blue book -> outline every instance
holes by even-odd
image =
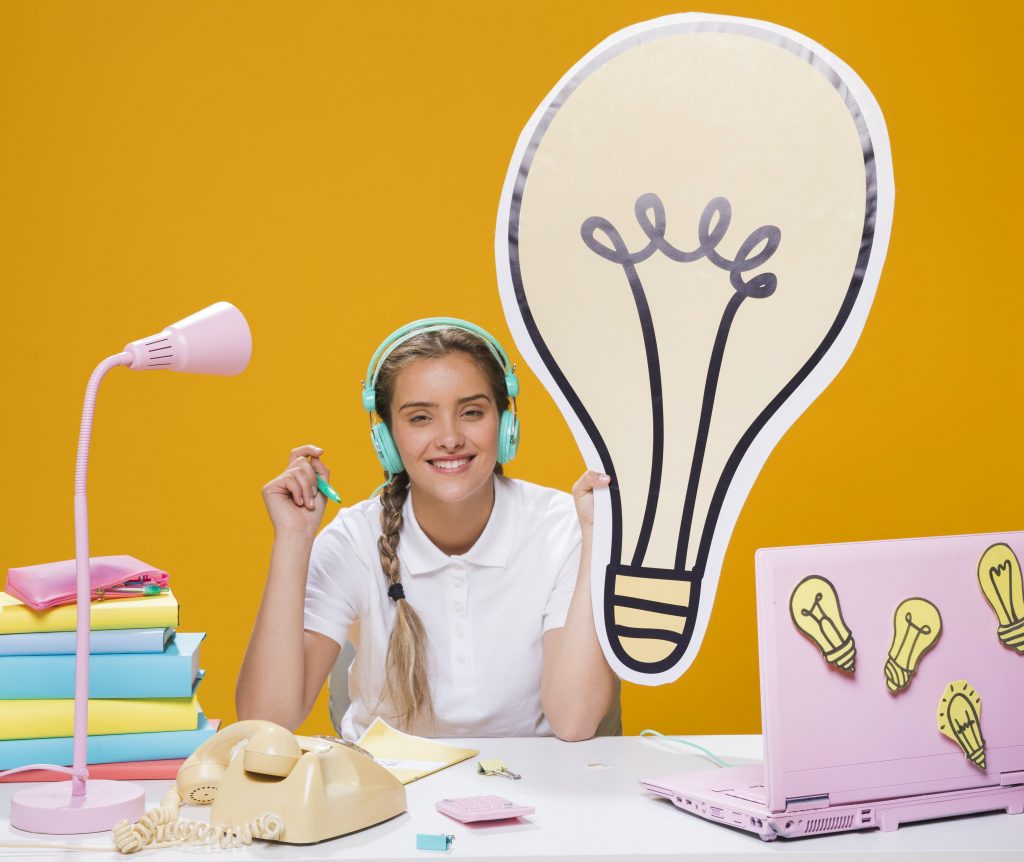
[[[109,653],[162,653],[174,637],[175,631],[173,627],[160,628],[93,630],[90,634],[90,652],[94,654]],[[62,631],[58,632],[38,632],[0,635],[0,656],[11,655],[39,655],[74,654],[76,650],[76,631]]]
[[[190,697],[199,672],[199,648],[205,633],[179,633],[162,653],[99,654],[90,656],[88,697],[93,698],[112,698],[125,699]],[[0,700],[20,700],[65,699],[74,698],[75,655],[10,655],[0,657]]]
[[[87,742],[87,763],[92,764],[129,761],[174,759],[187,757],[216,732],[201,712],[198,726],[195,730],[99,735],[89,735]],[[0,771],[36,763],[69,766],[73,763],[73,736],[35,739],[0,740]]]

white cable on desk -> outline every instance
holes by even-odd
[[[37,849],[57,849],[90,852],[101,852],[108,853],[116,849],[113,845],[109,845],[98,847],[89,847],[69,844],[22,841],[23,842],[0,842],[0,848]]]
[[[698,750],[707,756],[719,767],[729,767],[730,765],[702,746],[677,736],[673,736],[665,735],[650,729],[645,729],[638,735],[649,738],[654,737],[657,741],[662,742],[668,745],[683,745],[691,747]]]

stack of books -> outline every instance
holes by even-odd
[[[199,666],[199,649],[205,634],[176,632],[180,606],[169,589],[160,594],[92,602],[91,613],[87,758],[91,778],[173,778],[182,761],[215,732],[216,724],[203,716],[195,692],[204,675]],[[76,606],[72,603],[37,612],[10,595],[0,592],[0,771],[30,764],[72,765],[73,755]],[[4,777],[0,781],[66,780],[66,775],[36,770]]]

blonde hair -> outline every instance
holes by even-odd
[[[428,642],[420,617],[405,599],[400,585],[401,569],[397,551],[403,522],[403,507],[411,486],[408,473],[404,470],[394,476],[381,493],[381,534],[378,541],[380,559],[389,595],[395,594],[396,616],[389,643],[386,661],[386,677],[383,695],[390,701],[399,718],[410,724],[418,719],[433,723],[434,713],[427,669]],[[419,360],[440,358],[455,353],[463,353],[473,360],[488,382],[499,416],[509,405],[503,369],[480,337],[462,329],[454,327],[420,333],[406,341],[392,351],[380,366],[375,384],[377,413],[386,425],[391,426],[391,407],[397,375],[404,368]],[[496,462],[494,472],[499,476],[504,474],[501,465]]]

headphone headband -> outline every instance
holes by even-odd
[[[364,389],[374,389],[381,366],[393,350],[406,341],[422,332],[437,331],[449,328],[461,329],[477,336],[483,341],[507,375],[512,374],[514,370],[502,346],[490,333],[471,322],[456,318],[444,317],[432,317],[414,321],[401,327],[390,334],[380,345],[371,358],[366,372]]]
[[[452,328],[464,330],[480,338],[503,370],[506,390],[512,401],[512,410],[503,410],[499,420],[497,457],[498,463],[505,464],[517,455],[520,433],[520,428],[514,402],[519,392],[519,383],[514,367],[499,342],[487,331],[465,320],[446,317],[434,317],[417,320],[394,331],[383,341],[372,356],[363,383],[362,406],[370,415],[370,432],[371,442],[381,464],[390,477],[404,469],[400,455],[389,430],[383,422],[375,422],[373,415],[376,411],[376,385],[381,366],[397,347],[420,333]]]

